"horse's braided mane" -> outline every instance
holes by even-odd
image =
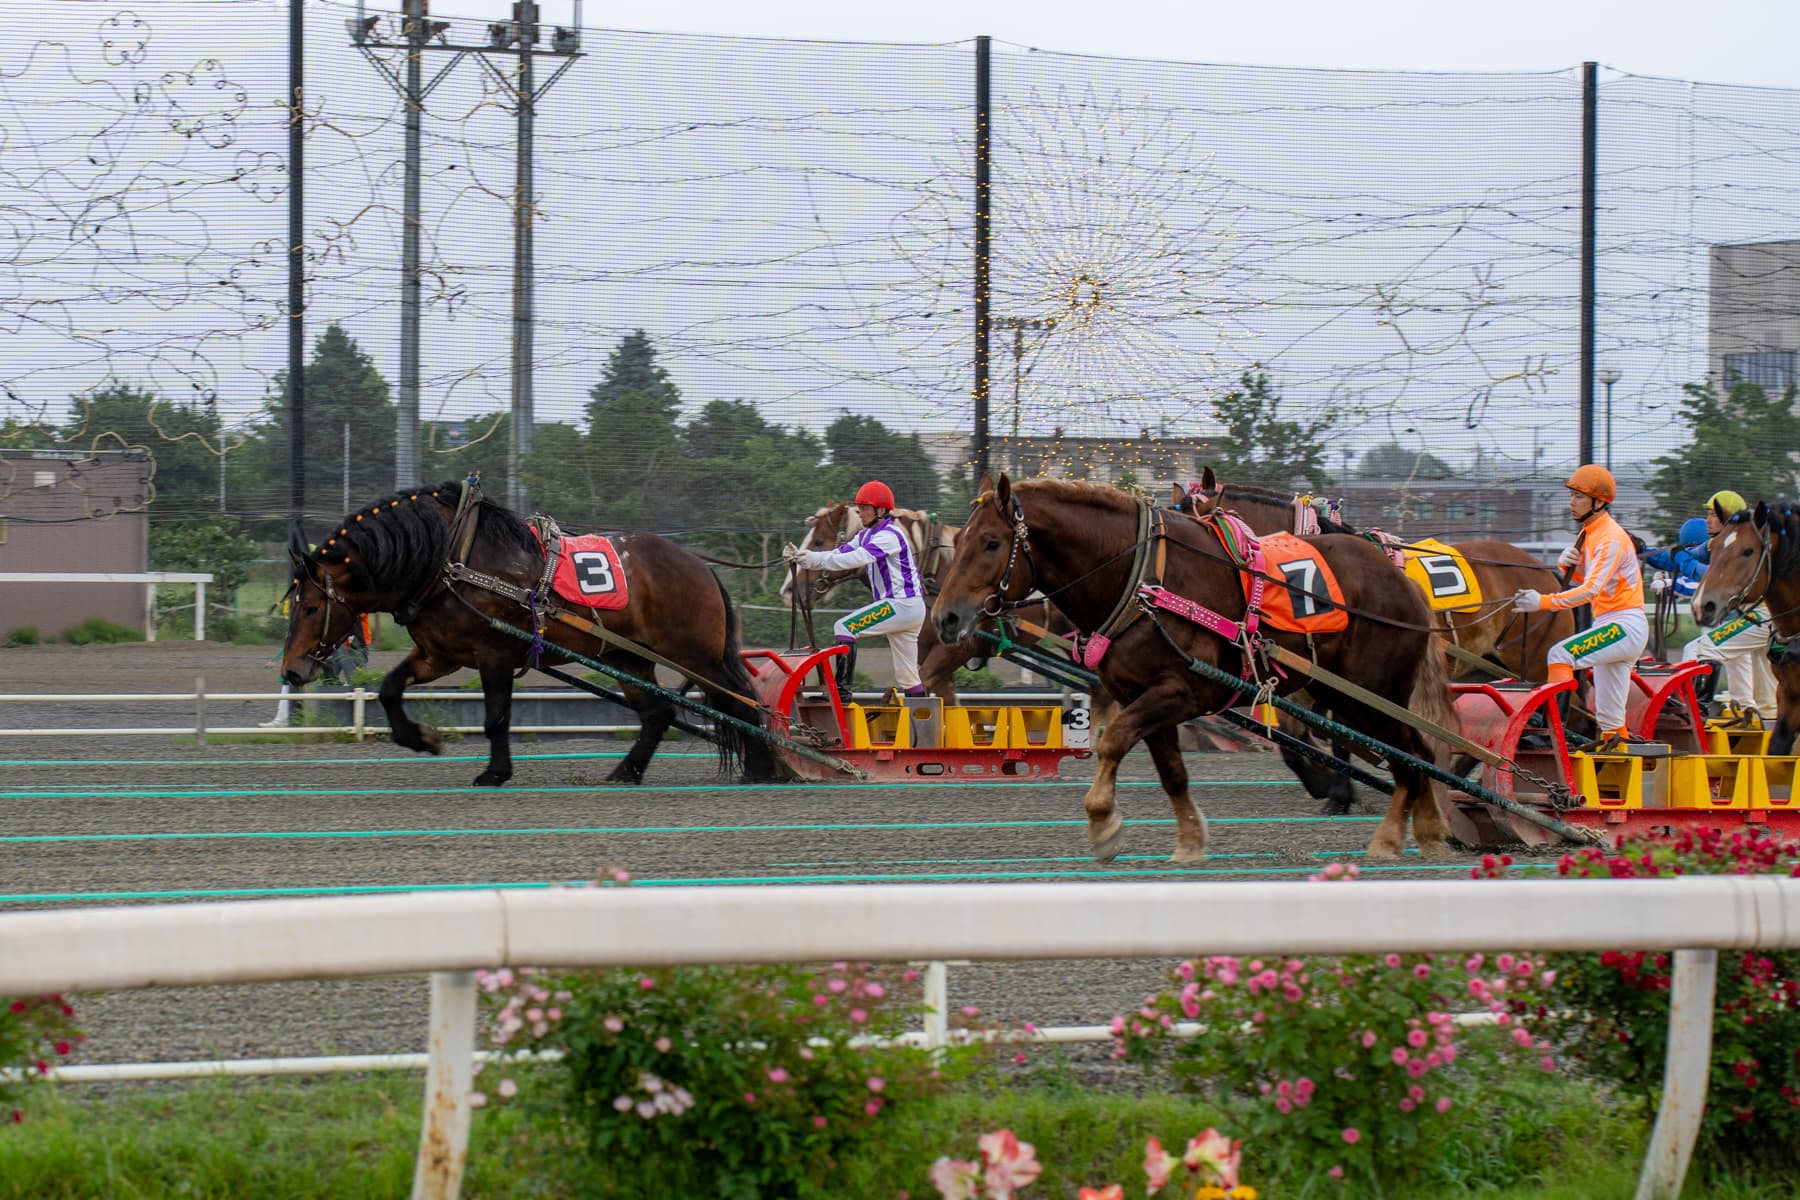
[[[317,551],[321,561],[343,561],[355,558],[369,572],[373,586],[381,590],[403,590],[414,585],[443,565],[448,549],[449,517],[426,510],[427,503],[454,512],[460,493],[460,481],[452,480],[394,492],[346,515]],[[536,550],[536,542],[527,524],[509,509],[485,497],[481,500],[476,543],[516,544]]]
[[[1776,543],[1770,549],[1771,574],[1778,579],[1800,570],[1800,501],[1781,501],[1768,504],[1768,536],[1773,535]],[[1751,521],[1754,514],[1752,509],[1746,508],[1730,516],[1728,524],[1737,524]]]

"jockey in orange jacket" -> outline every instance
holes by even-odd
[[[1632,539],[1609,512],[1616,495],[1616,483],[1606,468],[1591,463],[1577,468],[1565,485],[1570,493],[1570,515],[1580,528],[1575,542],[1558,562],[1570,572],[1573,587],[1547,596],[1526,588],[1515,595],[1514,608],[1523,613],[1592,605],[1593,625],[1552,647],[1547,657],[1550,682],[1571,679],[1576,669],[1592,669],[1594,707],[1603,751],[1632,740],[1626,728],[1626,706],[1632,666],[1642,654],[1648,640],[1640,568]]]

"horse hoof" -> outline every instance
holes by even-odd
[[[442,741],[437,733],[430,729],[421,729],[418,736],[418,746],[415,748],[422,752],[434,755],[441,755],[443,751]]]
[[[1354,808],[1354,800],[1329,799],[1321,810],[1321,815],[1328,816],[1343,816],[1350,815]]]
[[[1100,862],[1111,862],[1118,854],[1122,846],[1123,821],[1115,812],[1104,827],[1098,829],[1090,828],[1090,838],[1095,859]]]
[[[1173,863],[1194,863],[1204,861],[1208,855],[1203,846],[1199,847],[1183,846],[1179,845],[1169,860]]]
[[[643,773],[641,769],[627,769],[623,764],[613,770],[607,777],[608,782],[636,785],[642,783]]]
[[[1376,839],[1369,845],[1365,857],[1370,860],[1392,860],[1400,858],[1403,852],[1403,846],[1396,842],[1392,842],[1385,839]]]
[[[1420,858],[1430,861],[1445,861],[1456,857],[1455,853],[1448,844],[1440,840],[1434,841],[1423,841],[1419,843]]]
[[[480,787],[501,787],[510,780],[510,773],[503,774],[492,770],[481,773],[475,778],[474,785]]]

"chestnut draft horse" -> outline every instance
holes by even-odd
[[[955,641],[977,622],[1038,588],[1080,628],[1108,632],[1112,640],[1097,669],[1105,688],[1124,705],[1099,742],[1095,778],[1084,800],[1090,841],[1103,862],[1118,854],[1122,823],[1115,797],[1118,763],[1138,740],[1146,743],[1178,823],[1174,860],[1195,861],[1206,853],[1206,822],[1191,798],[1177,731],[1180,722],[1243,700],[1244,689],[1215,682],[1187,668],[1190,657],[1236,675],[1246,664],[1242,645],[1165,612],[1113,618],[1142,582],[1139,546],[1152,541],[1166,548],[1162,580],[1167,589],[1234,621],[1243,618],[1247,605],[1238,570],[1211,529],[1200,522],[1151,520],[1149,536],[1140,541],[1141,500],[1113,487],[1041,478],[1015,485],[1003,473],[995,483],[985,478],[931,614],[946,641]],[[1349,622],[1342,632],[1307,635],[1264,631],[1271,640],[1442,726],[1457,727],[1440,651],[1432,642],[1430,613],[1421,594],[1370,541],[1357,537],[1327,535],[1305,539],[1321,552],[1339,584]],[[1446,830],[1427,775],[1412,765],[1393,763],[1395,792],[1367,852],[1386,858],[1402,852],[1407,818],[1423,853],[1442,854]],[[1352,698],[1314,685],[1315,704],[1375,739],[1430,762],[1435,750],[1415,728]],[[1309,683],[1298,671],[1276,679],[1276,693],[1292,693]]]
[[[1792,755],[1800,720],[1800,503],[1783,502],[1776,509],[1761,501],[1752,509],[1729,515],[1717,513],[1723,525],[1709,544],[1709,566],[1691,602],[1691,614],[1704,628],[1720,624],[1737,613],[1748,613],[1764,602],[1771,608],[1769,652],[1777,682],[1778,721],[1769,746],[1770,755]]]
[[[921,684],[948,705],[957,704],[954,672],[968,663],[984,664],[992,655],[989,645],[975,638],[973,631],[962,641],[952,645],[942,642],[935,623],[928,620],[920,630],[918,648]],[[912,549],[928,598],[936,594],[938,577],[954,555],[959,527],[943,524],[921,511],[896,509],[893,515]],[[830,572],[801,569],[790,574],[782,589],[783,600],[803,613],[809,639],[816,644],[811,607],[842,583],[865,579],[861,568]],[[830,550],[847,543],[863,526],[853,506],[839,502],[822,506],[805,522],[808,532],[800,547],[809,550]],[[1053,607],[1041,601],[1019,607],[1009,618],[1009,636],[1024,645],[1033,645],[1045,633],[1066,634],[1073,631]]]
[[[283,679],[297,687],[315,680],[325,659],[365,612],[390,612],[409,629],[415,649],[381,681],[379,696],[397,745],[438,755],[442,749],[438,733],[413,721],[403,706],[404,688],[467,666],[479,671],[485,699],[490,761],[474,783],[498,787],[513,776],[509,736],[514,676],[534,663],[532,645],[489,626],[490,616],[520,629],[545,626],[541,661],[552,665],[572,660],[557,653],[558,645],[652,682],[656,664],[620,646],[550,618],[560,607],[667,659],[723,713],[759,725],[757,710],[745,700],[753,689],[740,656],[738,616],[720,581],[694,553],[653,534],[616,534],[611,538],[626,580],[628,605],[605,613],[569,606],[547,594],[546,549],[526,521],[473,491],[459,525],[462,485],[454,481],[395,493],[347,516],[316,550],[310,550],[297,523],[288,549],[293,567],[288,637],[281,661]],[[641,715],[639,737],[608,779],[637,784],[676,714],[671,700],[623,683],[624,698]],[[768,744],[724,722],[716,729],[722,773],[741,763],[747,781],[777,777]],[[487,584],[450,573],[452,557]],[[453,544],[467,539],[466,554]]]

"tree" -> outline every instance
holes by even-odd
[[[686,523],[680,505],[684,477],[678,425],[680,393],[656,359],[656,351],[647,334],[641,328],[625,336],[611,353],[603,377],[590,391],[585,457],[591,490],[582,505],[584,519],[611,528],[671,529]]]
[[[1750,502],[1793,498],[1798,477],[1792,453],[1800,444],[1800,416],[1795,413],[1796,388],[1792,384],[1775,397],[1760,385],[1734,380],[1725,397],[1710,383],[1684,384],[1680,406],[1692,438],[1681,450],[1653,459],[1656,469],[1646,484],[1659,503],[1651,518],[1671,540],[1683,519],[1699,514],[1706,500],[1719,489],[1737,490]]]
[[[832,497],[830,475],[823,465],[825,447],[813,433],[767,422],[753,406],[743,401],[712,401],[682,432],[683,447],[688,456],[686,502],[689,523],[699,532],[701,541],[718,555],[743,561],[768,559],[787,540],[799,541],[800,521]]]
[[[878,478],[892,489],[900,507],[934,512],[940,503],[940,480],[919,437],[890,430],[876,419],[844,413],[827,428],[825,437],[832,463],[831,481],[834,491],[842,493],[838,498],[848,499],[863,482]]]
[[[394,490],[396,415],[388,384],[370,358],[339,324],[332,323],[318,338],[305,372],[305,491],[307,512],[328,520],[374,497]],[[272,419],[264,432],[278,448],[274,461],[284,460],[290,436],[290,387],[286,372],[277,372],[268,405]]]
[[[216,406],[194,402],[178,405],[124,383],[114,383],[88,395],[73,397],[71,420],[55,432],[55,445],[84,451],[141,448],[149,452],[154,463],[152,519],[158,521],[218,512],[219,420]]]
[[[1222,461],[1214,468],[1226,481],[1265,486],[1281,491],[1297,487],[1323,488],[1328,485],[1325,436],[1337,420],[1331,411],[1304,423],[1280,418],[1280,397],[1272,390],[1266,373],[1256,371],[1243,374],[1238,385],[1212,403],[1213,414],[1224,430],[1220,452]]]
[[[1440,480],[1452,478],[1454,473],[1448,464],[1428,452],[1410,450],[1396,442],[1388,442],[1371,448],[1363,454],[1357,472],[1360,477],[1368,479],[1405,480]]]
[[[238,590],[248,579],[251,567],[260,552],[258,544],[247,535],[242,525],[226,515],[215,513],[202,518],[156,524],[150,531],[148,545],[149,564],[152,570],[210,572],[214,575],[217,602],[229,606]]]
[[[487,497],[504,503],[509,492],[512,417],[508,411],[479,414],[453,421],[426,421],[421,423],[421,483],[436,483],[462,478],[473,472],[480,472],[480,486]],[[530,493],[534,505],[540,503],[534,488]]]

